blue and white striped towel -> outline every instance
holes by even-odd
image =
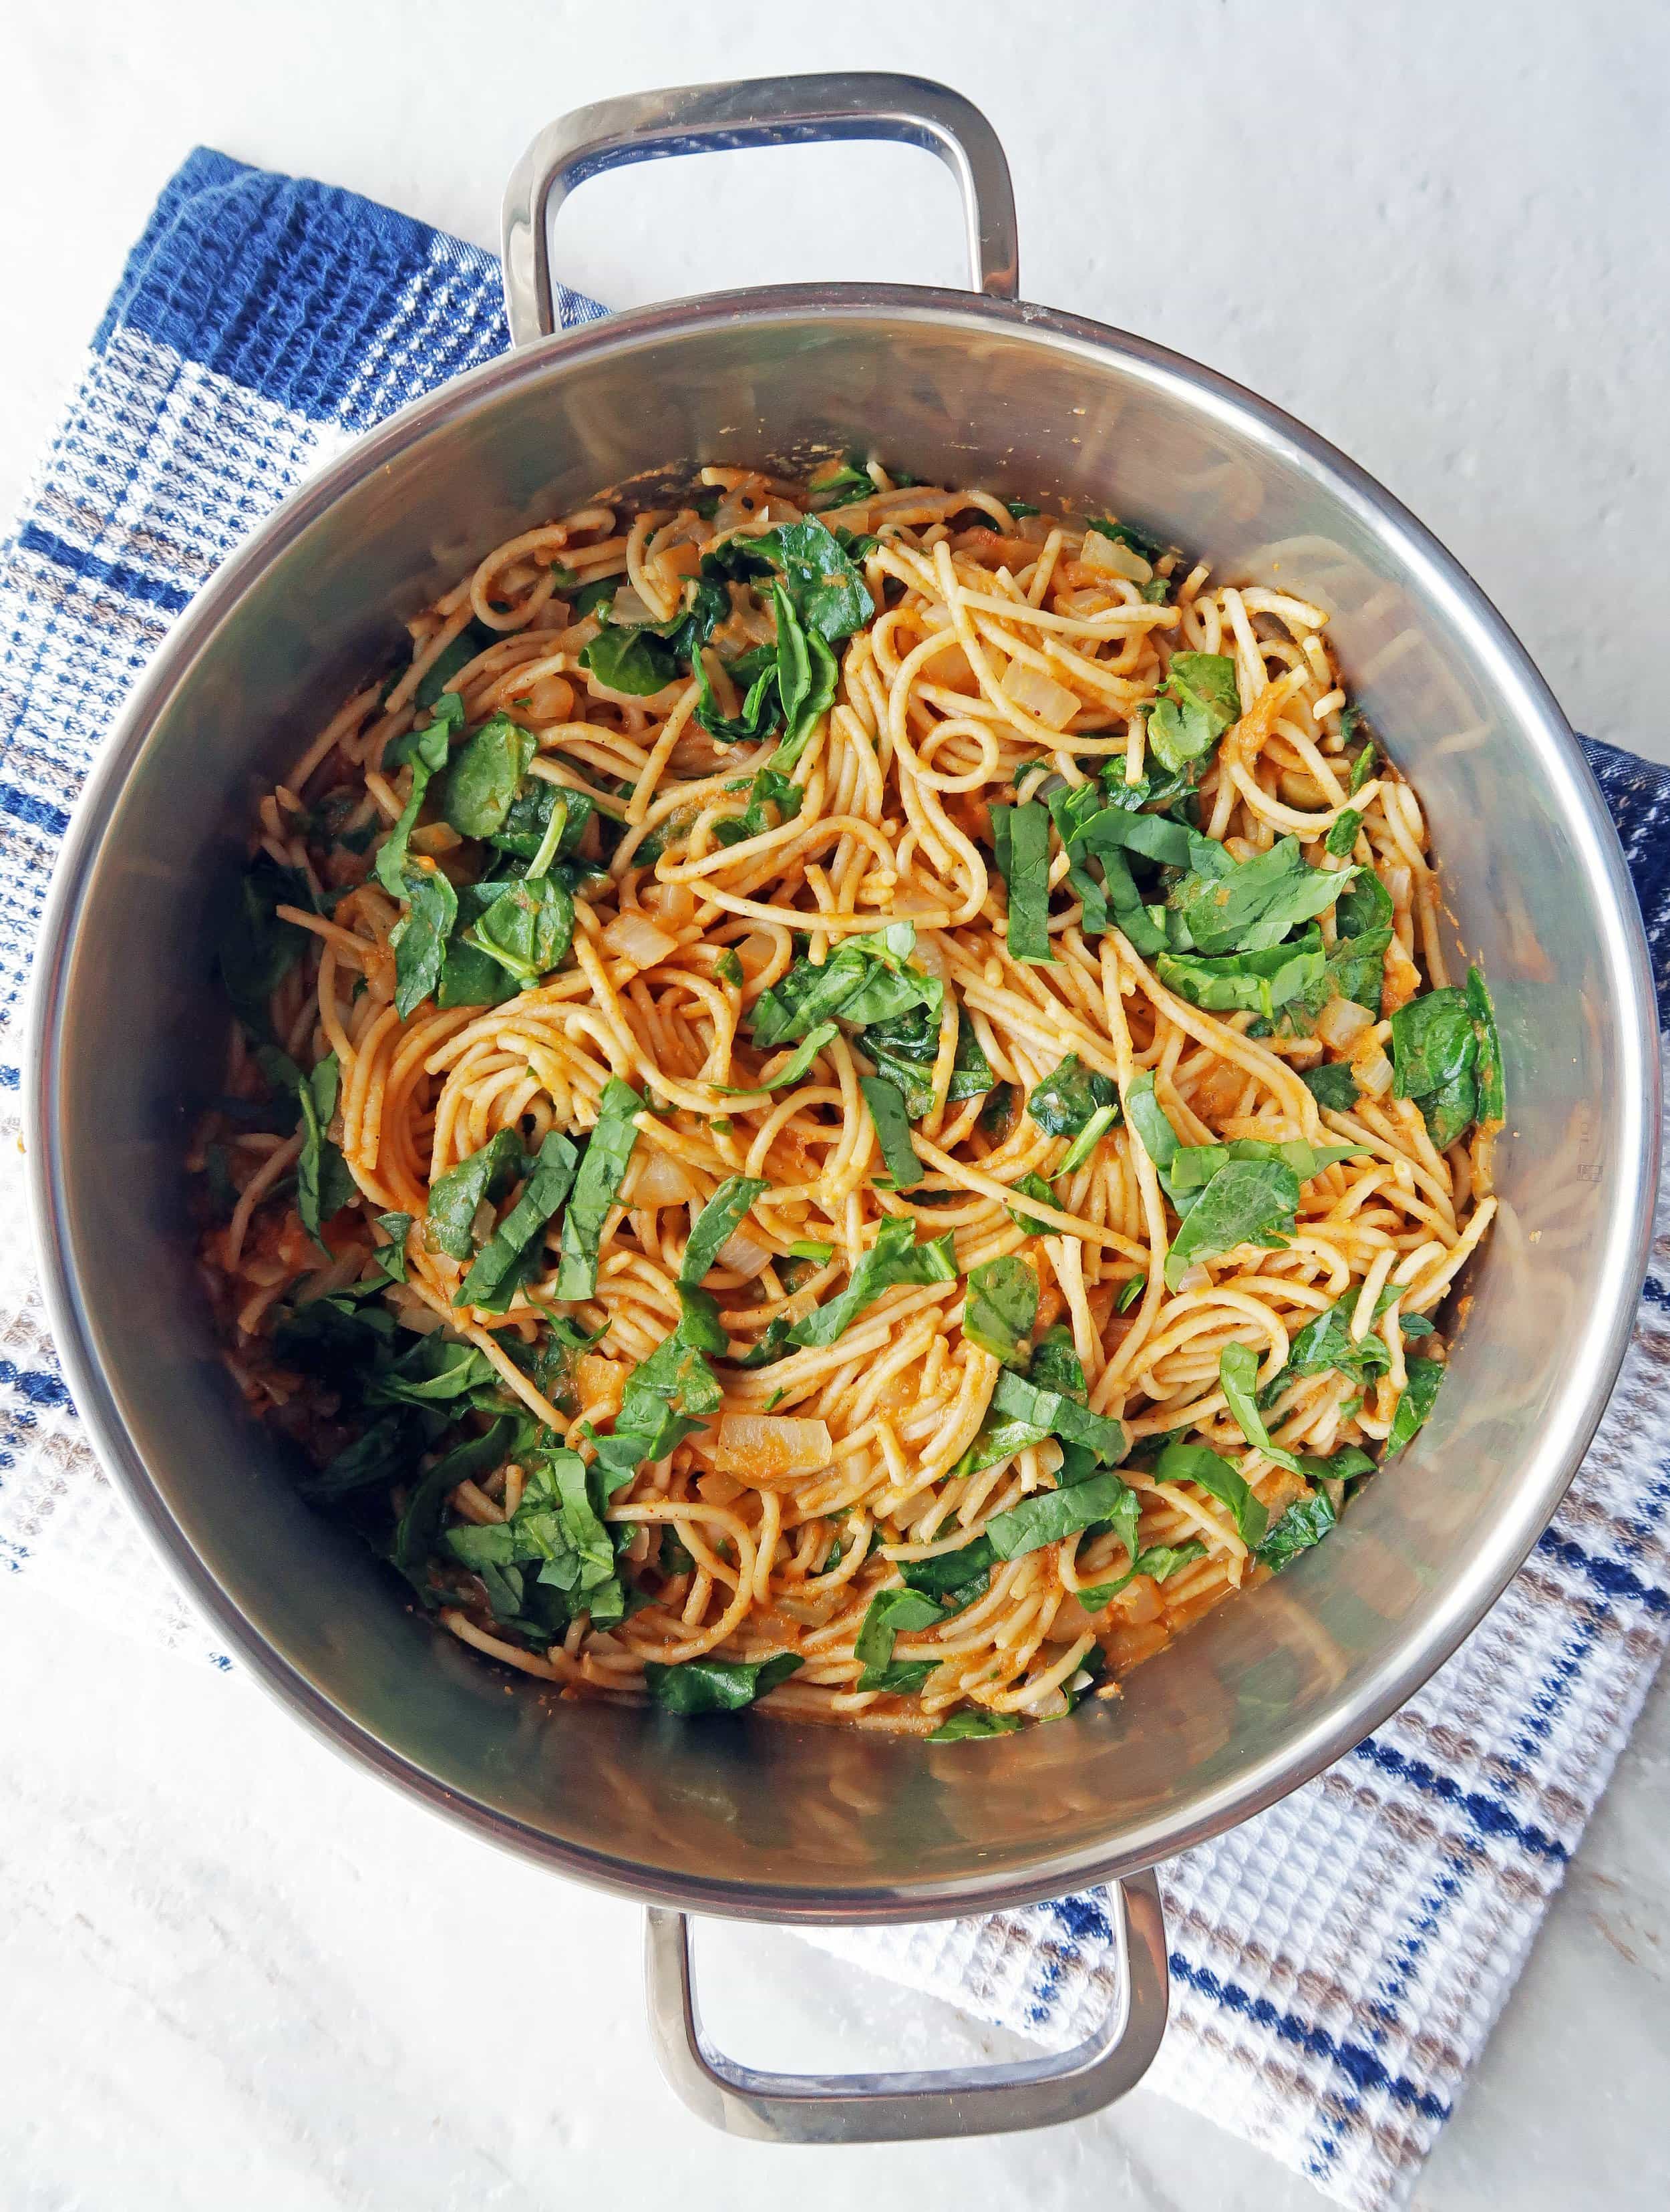
[[[1670,1628],[1670,1290],[1651,1277],[1614,1404],[1558,1517],[1488,1620],[1412,1704],[1327,1773],[1274,1809],[1164,1870],[1175,2008],[1155,2079],[1180,2101],[1272,2152],[1342,2203],[1369,2209],[1401,2202],[1481,2048],[1637,1711]],[[496,265],[489,256],[345,192],[259,173],[199,151],[167,187],[96,337],[77,391],[15,532],[0,549],[0,1111],[18,1089],[16,1018],[44,894],[72,801],[137,672],[207,574],[321,460],[398,406],[502,349]],[[32,1268],[15,1146],[1,1134],[0,1293],[0,1560],[68,1604],[218,1659],[115,1500],[82,1437],[46,1335]],[[990,1919],[820,1937],[852,1958],[1058,2046],[1084,2034],[1108,2004],[1106,1917],[1096,1893]],[[1670,935],[1670,774],[1595,745],[1589,754],[1624,838],[1665,994]],[[564,293],[565,322],[603,312]]]

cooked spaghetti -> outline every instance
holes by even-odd
[[[713,466],[685,497],[635,514],[601,501],[513,538],[412,623],[399,668],[352,696],[267,798],[220,964],[235,1014],[223,1091],[197,1135],[205,1268],[248,1401],[307,1452],[307,1492],[357,1525],[452,1635],[565,1693],[653,1698],[683,1713],[744,1706],[956,1740],[1063,1715],[1213,1605],[1327,1536],[1353,1486],[1419,1427],[1444,1370],[1432,1318],[1491,1218],[1491,1146],[1503,1112],[1499,1047],[1482,977],[1450,980],[1422,809],[1346,702],[1317,606],[1262,584],[1213,585],[1205,565],[1110,517],[1066,521],[978,489],[932,489],[849,460],[799,483]]]

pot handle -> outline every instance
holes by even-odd
[[[540,131],[521,159],[507,189],[502,217],[504,295],[512,343],[522,346],[556,329],[548,232],[551,216],[576,184],[609,169],[671,155],[750,146],[854,139],[896,141],[920,146],[938,155],[957,179],[965,210],[973,288],[993,298],[1013,300],[1017,293],[1017,246],[1013,195],[1007,163],[993,127],[970,101],[949,88],[928,79],[884,72],[840,72],[668,88],[605,100],[571,112]]]
[[[716,2051],[703,2035],[693,1983],[688,1917],[680,1912],[651,1907],[647,1925],[647,1989],[652,2036],[663,2074],[685,2106],[699,2118],[732,2136],[759,2141],[827,2144],[926,2140],[1018,2130],[1080,2118],[1121,2098],[1140,2081],[1157,2051],[1168,2016],[1168,1967],[1162,1908],[1156,1876],[1147,1871],[1112,1886],[1118,1996],[1108,2021],[1096,2033],[1066,2052],[965,2072],[951,2069],[826,2076],[785,2075],[749,2068]]]

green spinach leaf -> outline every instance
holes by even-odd
[[[1039,1288],[1036,1275],[1023,1260],[1007,1255],[974,1267],[969,1273],[963,1326],[964,1336],[1007,1367],[1027,1364],[1028,1341],[1038,1312]]]
[[[476,921],[467,941],[505,971],[521,988],[531,988],[562,963],[572,944],[575,909],[571,894],[556,878],[546,875],[511,880]]]
[[[264,851],[258,854],[240,878],[237,903],[221,939],[217,962],[222,985],[238,1016],[258,1039],[271,1035],[268,1001],[300,957],[308,933],[279,916],[276,909],[282,904],[305,910],[313,904],[307,878],[299,871],[278,866]]]
[[[448,768],[441,808],[448,823],[461,836],[486,839],[503,830],[536,750],[536,739],[502,713],[495,714],[460,749]]]
[[[1184,651],[1172,655],[1165,686],[1149,713],[1148,747],[1165,768],[1174,771],[1205,757],[1241,713],[1235,663],[1230,656]]]
[[[563,1219],[561,1258],[554,1295],[563,1302],[589,1299],[596,1294],[599,1244],[605,1220],[617,1197],[638,1133],[635,1117],[644,1109],[644,1099],[626,1083],[613,1076],[605,1083],[600,1097],[598,1119],[589,1136]]]
[[[1030,964],[1054,964],[1048,933],[1049,809],[1035,800],[991,810],[997,864],[1008,889],[1006,939],[1012,957]]]
[[[883,1590],[871,1601],[853,1649],[863,1668],[858,1686],[861,1690],[883,1690],[895,1686],[889,1678],[892,1671],[894,1643],[897,1634],[916,1632],[938,1623],[944,1617],[941,1606],[930,1597],[908,1586]],[[904,1662],[914,1667],[938,1663],[920,1662]]]
[[[1198,1261],[1220,1255],[1246,1243],[1267,1250],[1286,1248],[1295,1230],[1300,1193],[1299,1182],[1292,1169],[1281,1161],[1232,1159],[1211,1178],[1181,1223],[1164,1265],[1167,1285],[1175,1291],[1184,1272]]]
[[[1302,1079],[1320,1106],[1333,1111],[1350,1111],[1356,1107],[1359,1095],[1357,1081],[1347,1062],[1330,1062],[1303,1072]]]
[[[1332,871],[1309,867],[1303,860],[1297,837],[1284,837],[1267,852],[1240,863],[1208,839],[1197,836],[1191,840],[1194,867],[1173,891],[1169,902],[1186,927],[1195,952],[1210,957],[1266,951],[1278,945],[1290,931],[1333,908],[1357,878],[1356,869]]]
[[[1467,1004],[1478,1038],[1477,1073],[1478,1118],[1483,1123],[1500,1122],[1505,1115],[1505,1097],[1500,1038],[1491,997],[1480,969],[1470,966],[1465,988]]]
[[[1302,1552],[1318,1543],[1336,1524],[1338,1516],[1332,1501],[1325,1492],[1320,1491],[1290,1505],[1254,1549],[1255,1559],[1278,1571]]]
[[[521,1140],[513,1129],[500,1129],[484,1146],[434,1180],[429,1190],[426,1218],[428,1241],[432,1247],[460,1261],[470,1259],[473,1250],[475,1218],[483,1202],[496,1203],[525,1168]]]
[[[1018,1558],[1105,1521],[1115,1520],[1123,1500],[1134,1496],[1115,1474],[1105,1470],[1060,1488],[1033,1493],[988,1522],[986,1532],[997,1554],[1005,1560]]]
[[[914,926],[906,921],[847,939],[821,964],[798,959],[777,985],[762,993],[753,1006],[750,1019],[754,1043],[764,1050],[805,1036],[811,1029],[835,1017],[862,1027],[889,1021],[919,1006],[929,1008],[937,1029],[944,990],[942,981],[906,964],[914,945]]]
[[[1178,1442],[1167,1444],[1155,1466],[1155,1480],[1163,1484],[1192,1481],[1229,1506],[1239,1535],[1250,1548],[1261,1541],[1268,1524],[1268,1511],[1236,1468],[1206,1446]]]
[[[954,1233],[918,1244],[915,1241],[914,1224],[908,1216],[888,1216],[879,1223],[874,1243],[862,1254],[845,1291],[792,1326],[789,1339],[799,1346],[825,1346],[837,1340],[853,1320],[888,1288],[902,1284],[927,1284],[956,1280]]]
[[[1219,1379],[1228,1407],[1247,1442],[1267,1459],[1294,1474],[1301,1473],[1298,1457],[1272,1443],[1257,1403],[1258,1360],[1251,1346],[1238,1342],[1224,1346],[1219,1356]]]
[[[921,1182],[924,1170],[913,1144],[905,1101],[898,1088],[884,1076],[863,1076],[859,1083],[877,1133],[887,1172],[897,1191],[908,1190]]]
[[[1428,1417],[1446,1371],[1442,1364],[1422,1358],[1411,1358],[1406,1364],[1407,1382],[1400,1399],[1383,1455],[1388,1460],[1403,1449],[1413,1437]]]
[[[1157,1583],[1163,1583],[1184,1566],[1206,1555],[1205,1545],[1192,1538],[1177,1546],[1157,1546],[1137,1553],[1123,1574],[1113,1581],[1093,1586],[1081,1587],[1077,1595],[1081,1607],[1087,1613],[1099,1612],[1139,1574],[1150,1576]]]
[[[805,1036],[784,1066],[768,1079],[751,1086],[714,1085],[715,1089],[726,1096],[742,1097],[760,1097],[802,1080],[816,1059],[840,1034],[836,1024],[830,1020],[820,1024]]]
[[[396,1012],[403,1021],[436,991],[445,960],[447,941],[458,917],[458,897],[452,883],[432,862],[408,860],[402,873],[408,910],[389,934],[396,956]]]
[[[1271,1019],[1283,1007],[1312,992],[1326,978],[1327,961],[1320,933],[1313,925],[1297,943],[1211,958],[1162,951],[1156,959],[1156,972],[1161,982],[1195,1006],[1213,1012],[1252,1011]]]
[[[943,1743],[988,1738],[1017,1731],[1022,1725],[1019,1715],[965,1705],[952,1713],[924,1740],[929,1743]]]
[[[699,1285],[716,1262],[722,1247],[732,1238],[756,1200],[770,1188],[768,1181],[733,1175],[719,1184],[699,1213],[682,1260],[677,1280],[682,1286],[693,1288]]]
[[[439,711],[423,731],[407,733],[414,740],[409,754],[411,773],[410,794],[403,811],[377,853],[373,871],[385,889],[396,899],[406,896],[404,877],[410,834],[416,823],[431,778],[446,768],[448,760],[450,735],[463,722],[462,703],[457,694],[447,694],[446,704],[454,711],[444,716]],[[385,769],[390,765],[386,753]]]
[[[1026,1113],[1038,1127],[1050,1136],[1078,1137],[1097,1112],[1109,1106],[1117,1106],[1117,1088],[1111,1079],[1082,1064],[1075,1053],[1069,1053],[1055,1069],[1033,1089],[1027,1099]]]
[[[656,1704],[667,1711],[684,1717],[740,1711],[776,1687],[804,1664],[799,1655],[786,1652],[759,1662],[725,1661],[707,1656],[669,1666],[649,1661],[644,1666],[644,1679]]]
[[[580,1157],[569,1139],[554,1131],[546,1135],[520,1197],[482,1248],[452,1301],[455,1307],[470,1307],[499,1314],[507,1310],[517,1290],[540,1273],[544,1248],[544,1231],[568,1195]]]
[[[302,1147],[297,1161],[297,1212],[305,1229],[325,1250],[322,1225],[358,1196],[358,1188],[338,1147],[326,1137],[325,1131],[336,1110],[339,1082],[339,1066],[332,1050],[300,1082],[297,1093],[304,1133]]]

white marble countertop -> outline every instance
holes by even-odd
[[[302,0],[232,11],[203,0],[84,0],[10,27],[8,223],[0,252],[0,510],[14,502],[155,191],[192,143],[347,184],[490,246],[502,178],[535,128],[567,106],[643,85],[850,65],[911,68],[956,83],[992,116],[1016,173],[1025,294],[1143,331],[1245,380],[1333,436],[1430,522],[1519,628],[1577,726],[1669,761],[1661,603],[1670,544],[1663,397],[1668,18],[1644,0],[1570,9],[1564,0],[1411,0],[1377,12],[1313,0],[1077,6],[1048,23],[995,0],[850,0],[837,12],[732,0],[721,13],[629,0],[544,0],[495,46],[471,13],[430,0]],[[796,2154],[729,2143],[689,2119],[654,2081],[641,2012],[635,1912],[489,1853],[329,1757],[249,1685],[50,1613],[20,1583],[0,1589],[0,1755],[9,1788],[0,1839],[0,2194],[10,2212],[210,2212],[461,2208],[590,2200],[664,2174],[694,2212],[870,2198],[879,2212],[980,2202],[1272,2212],[1318,2203],[1308,2185],[1143,2091],[1099,2121],[1010,2142]],[[1415,2193],[1424,2212],[1512,2200],[1533,2212],[1663,2205],[1670,2065],[1670,1683],[1651,1702],[1472,2087]],[[953,193],[923,155],[839,149],[705,160],[594,183],[562,221],[563,273],[614,304],[793,274],[958,282]],[[948,2062],[1004,2040],[769,1932],[722,1929],[704,1954],[708,2014],[741,2056],[786,2064]]]

